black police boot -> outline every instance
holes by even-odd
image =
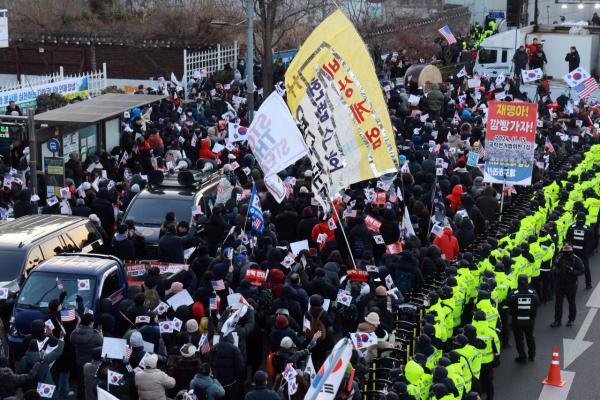
[[[560,321],[555,321],[549,326],[553,328],[560,327],[562,325]]]

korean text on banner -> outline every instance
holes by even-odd
[[[270,177],[308,154],[308,150],[300,132],[294,122],[284,101],[278,93],[273,92],[262,104],[256,113],[253,121],[248,130],[247,135],[248,142],[253,154],[264,173],[265,177]]]
[[[4,111],[10,101],[14,101],[23,108],[31,105],[35,105],[37,97],[44,94],[49,94],[58,93],[69,99],[77,97],[86,97],[88,94],[88,78],[80,77],[82,78],[71,78],[54,82],[31,86],[24,88],[6,91],[0,93],[0,110]]]
[[[285,76],[287,100],[293,115],[303,129],[304,138],[310,150],[310,156],[313,167],[313,193],[323,199],[330,198],[341,189],[351,184],[397,171],[398,157],[391,123],[386,104],[369,53],[355,28],[339,9],[323,21],[309,36],[288,69]]]
[[[486,136],[486,159],[484,173],[484,182],[501,183],[526,186],[531,184],[532,171],[534,160],[535,139],[537,120],[537,104],[531,103],[518,103],[491,101],[489,107]]]

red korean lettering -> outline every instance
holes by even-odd
[[[340,68],[340,64],[338,60],[334,58],[333,61],[330,62],[326,64],[323,64],[322,67],[327,73],[331,79],[333,79],[336,73]]]
[[[338,83],[340,92],[343,92],[346,97],[347,98],[351,97],[354,91],[352,87],[349,87],[349,83],[350,84],[354,82],[347,77],[349,76],[345,76],[343,81],[338,79]]]
[[[356,121],[360,124],[365,121],[363,120],[365,119],[363,115],[365,112],[369,113],[372,111],[370,110],[365,107],[366,100],[363,100],[359,102],[351,105],[350,104],[350,108],[353,114]]]
[[[365,132],[365,135],[367,139],[371,144],[373,149],[375,150],[381,146],[381,138],[379,137],[381,133],[379,129],[380,128],[374,127],[369,131],[369,130]]]

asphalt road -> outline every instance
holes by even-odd
[[[590,265],[594,290],[584,290],[585,285],[583,276],[580,277],[577,295],[577,315],[574,327],[565,327],[568,310],[566,299],[563,308],[563,326],[558,328],[550,328],[554,314],[554,302],[543,304],[538,310],[535,332],[537,351],[536,360],[523,365],[515,363],[514,359],[517,355],[514,345],[514,338],[511,332],[511,348],[504,348],[501,353],[501,365],[495,369],[495,400],[560,400],[564,399],[575,400],[600,400],[600,317],[594,309],[587,318],[592,322],[584,338],[581,333],[579,338],[592,343],[587,349],[566,368],[564,364],[565,356],[563,345],[563,337],[572,339],[576,337],[590,309],[586,304],[592,296],[590,303],[596,303],[600,296],[600,253],[590,258]],[[567,397],[564,392],[550,396],[540,396],[544,385],[540,382],[546,378],[552,356],[553,345],[559,346],[561,370],[574,371],[575,375]]]

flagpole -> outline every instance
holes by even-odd
[[[347,246],[353,265],[354,269],[357,269],[356,263],[347,237],[344,229],[342,220],[341,220],[336,208],[332,201],[331,203],[333,210],[338,220],[340,228],[341,231]]]

